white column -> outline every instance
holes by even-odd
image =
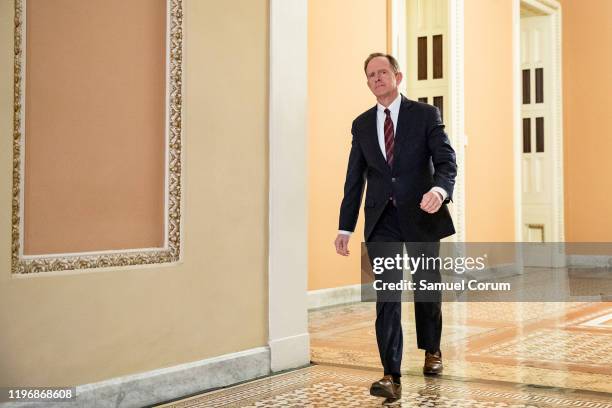
[[[464,0],[449,0],[449,51],[450,56],[449,67],[449,87],[450,101],[449,106],[452,110],[451,121],[449,125],[451,138],[455,149],[458,172],[454,188],[452,209],[456,232],[454,239],[457,242],[465,242],[466,238],[465,209],[465,148],[467,144],[467,139],[465,133],[464,68],[464,55],[465,51],[464,44]]]
[[[514,203],[515,225],[515,241],[522,242],[525,237],[523,237],[522,204],[522,121],[521,117],[522,95],[521,54],[521,33],[520,0],[513,0],[512,4],[513,22],[513,47],[512,51],[513,57],[513,130],[514,139],[513,141],[514,153]],[[516,256],[519,257],[519,252]]]
[[[269,219],[269,343],[271,354],[271,370],[278,371],[309,364],[309,338],[307,320],[307,142],[307,0],[270,0],[270,27],[269,152],[270,174]]]

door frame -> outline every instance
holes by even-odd
[[[522,95],[521,54],[521,7],[526,6],[542,13],[548,20],[550,25],[552,41],[551,58],[551,91],[552,99],[550,107],[551,116],[550,121],[551,125],[552,159],[553,196],[552,207],[552,242],[565,242],[564,205],[563,135],[562,60],[562,11],[560,3],[556,0],[513,0],[513,91],[514,113],[513,121],[514,168],[515,239],[518,243],[523,241],[522,215],[522,123],[521,115]]]
[[[465,148],[467,144],[467,138],[465,131],[464,74],[464,0],[448,0],[449,24],[449,64],[449,109],[452,113],[450,123],[446,124],[451,136],[451,142],[455,151],[458,170],[453,195],[453,204],[451,209],[456,231],[451,240],[455,242],[466,242],[465,209]],[[406,14],[406,0],[387,0],[387,6],[389,11],[388,16],[389,35],[388,42],[389,52],[396,57],[401,68],[407,66],[406,45],[406,30],[405,19],[400,17]]]

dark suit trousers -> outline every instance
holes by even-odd
[[[403,336],[401,324],[401,300],[398,296],[391,299],[386,295],[378,297],[376,305],[376,320],[375,327],[379,352],[385,375],[400,376],[400,370],[403,347]],[[430,297],[426,302],[414,300],[415,317],[418,348],[426,350],[439,350],[442,325],[441,303],[437,297],[433,302]],[[372,233],[368,242],[394,242],[398,244],[393,247],[389,244],[383,252],[402,253],[404,240],[401,231],[396,207],[390,202],[379,219]],[[439,242],[435,243],[428,243],[422,247],[411,245],[407,246],[408,256],[419,257],[424,251],[426,256],[438,256],[439,250]],[[412,279],[418,286],[418,281],[423,279],[440,281],[439,270],[434,271],[433,276],[431,271],[425,272],[417,270]],[[392,272],[382,281],[398,281],[403,278],[401,270]],[[376,256],[382,255],[368,249],[370,261]],[[417,292],[415,298],[419,299]]]

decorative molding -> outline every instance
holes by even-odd
[[[521,3],[527,6],[529,6],[535,9],[544,14],[553,14],[556,10],[558,7],[558,3],[556,6],[551,4],[545,4],[549,2],[541,0],[521,0]]]
[[[25,125],[25,31],[26,20],[25,16],[26,0],[15,0],[14,53],[14,106],[13,129],[13,177],[12,200],[12,274],[28,274],[44,272],[122,266],[155,264],[179,262],[181,252],[181,229],[182,123],[182,68],[183,15],[182,0],[167,0],[168,15],[167,30],[167,100],[166,151],[165,244],[163,248],[145,249],[137,249],[91,253],[61,254],[37,256],[24,256],[23,251],[24,158],[26,141],[24,129]]]
[[[521,0],[521,3],[525,4],[526,6],[531,7],[535,9],[544,14],[552,14],[561,8],[561,4],[556,0]]]

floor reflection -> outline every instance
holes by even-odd
[[[444,376],[424,377],[421,373],[423,353],[416,348],[412,304],[403,304],[405,353],[403,362],[402,397],[397,406],[405,407],[476,408],[580,407],[599,408],[612,408],[612,303],[455,303],[443,303],[444,326],[442,348],[445,366]],[[316,365],[306,368],[191,397],[165,406],[191,408],[254,407],[380,407],[383,399],[369,396],[369,384],[381,377],[381,368],[376,347],[374,328],[374,303],[357,303],[312,311],[309,315],[311,342],[311,358]]]
[[[227,408],[242,407],[267,407],[271,408],[282,407],[330,407],[347,408],[380,407],[383,399],[370,396],[368,390],[369,384],[380,376],[374,370],[362,370],[319,365],[259,380],[194,397],[166,406],[171,407]],[[484,408],[571,407],[612,408],[612,403],[609,397],[600,393],[593,393],[555,389],[541,389],[526,387],[505,383],[490,383],[461,381],[430,377],[405,376],[402,381],[403,385],[402,397],[397,406],[415,408],[427,407],[454,408],[458,407],[471,408]]]
[[[444,323],[442,345],[445,368],[446,377],[471,378],[606,392],[612,392],[612,303],[561,303],[543,302],[535,303],[482,302],[478,303],[443,303]],[[374,327],[374,303],[359,303],[313,311],[309,315],[313,363],[380,369],[380,363],[376,347]],[[412,304],[403,304],[404,349],[403,373],[419,375],[424,355],[416,347]]]

